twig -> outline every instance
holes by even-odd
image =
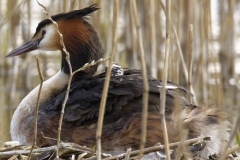
[[[105,110],[105,108],[107,96],[109,86],[111,71],[112,68],[110,66],[109,69],[107,71],[106,77],[105,79],[104,86],[102,94],[102,98],[101,98],[99,114],[98,119],[97,129],[96,133],[97,147],[97,159],[100,160],[101,158],[101,143],[102,129],[104,116]],[[117,45],[118,33],[117,35],[118,27],[118,19],[119,1],[117,0],[115,0],[114,11],[114,39],[113,37],[114,41],[113,46],[109,61],[109,66],[113,65],[112,64],[115,53],[116,45]]]
[[[191,145],[198,143],[207,142],[211,139],[208,137],[204,137],[206,138],[200,137],[198,138],[196,138],[184,141],[183,143],[185,146],[190,145]],[[148,153],[162,150],[166,149],[166,146],[165,145],[161,145],[159,146],[155,146],[143,149],[143,153]],[[125,158],[126,154],[125,152],[125,154],[121,154],[116,156],[113,156],[108,158],[102,159],[104,160],[108,160],[121,159]],[[169,146],[171,149],[177,148],[181,142],[176,142],[174,143],[170,143]],[[132,157],[133,156],[139,155],[140,151],[141,150],[138,150],[130,152],[130,156]]]
[[[166,93],[166,89],[168,73],[168,65],[170,42],[170,30],[171,12],[171,0],[168,0],[166,3],[166,37],[165,54],[164,67],[162,79],[162,88],[159,89],[161,94],[160,95],[160,109],[161,121],[163,129],[164,143],[166,147],[166,155],[168,160],[170,160],[170,154],[168,137],[167,130],[166,122],[165,117],[165,109]]]
[[[193,26],[191,23],[189,26],[189,63],[188,78],[188,88],[191,93],[192,91],[192,51],[193,35]],[[192,104],[192,97],[193,96],[189,95],[189,99],[191,104]]]
[[[41,133],[43,137],[43,138],[47,139],[51,139],[52,140],[57,141],[57,139],[49,137],[46,137],[42,131]]]
[[[96,156],[91,156],[93,157],[85,158],[85,160],[96,160],[97,159]]]
[[[49,160],[54,159],[52,158],[56,152],[56,148],[48,159]]]
[[[147,131],[147,127],[148,109],[148,104],[149,94],[148,96],[149,88],[147,74],[145,58],[144,57],[144,50],[143,46],[142,33],[140,23],[138,16],[136,4],[136,0],[132,0],[133,13],[134,15],[136,26],[138,37],[138,41],[140,49],[140,54],[142,70],[143,82],[143,88],[144,88],[143,92],[143,96],[142,103],[143,101],[142,118],[141,135],[141,141],[140,146],[139,159],[141,158],[143,154],[143,150],[145,147]]]
[[[30,160],[32,155],[33,150],[37,144],[36,145],[37,135],[37,127],[38,115],[39,105],[40,99],[42,88],[43,83],[44,79],[41,68],[40,69],[39,59],[36,55],[37,64],[38,72],[40,80],[40,84],[39,89],[37,100],[35,113],[34,120],[34,144],[32,146],[30,153],[28,157],[28,160]]]
[[[104,59],[102,58],[96,61],[93,60],[92,62],[84,64],[84,66],[73,72],[72,75],[75,75],[77,72],[82,71],[86,69],[99,63],[104,62],[110,59],[110,57]]]

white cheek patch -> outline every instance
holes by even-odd
[[[46,26],[41,30],[45,30],[46,32],[39,44],[39,48],[40,50],[44,50],[49,51],[58,50],[55,46],[54,48],[54,44],[56,40],[54,40],[56,33],[56,29],[53,24],[51,24]]]

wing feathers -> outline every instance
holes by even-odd
[[[109,88],[108,96],[106,105],[105,122],[107,123],[122,117],[129,114],[129,113],[140,112],[142,111],[142,103],[143,81],[141,74],[138,70],[124,70],[124,75],[111,77]],[[74,122],[75,125],[81,125],[87,121],[95,119],[98,117],[98,113],[101,99],[104,82],[104,74],[97,75],[98,76],[80,80],[72,83],[68,101],[65,109],[64,120],[66,122]],[[169,86],[174,86],[175,89],[168,89],[166,95],[166,112],[172,113],[171,112],[174,106],[182,107],[190,103],[188,101],[185,97],[185,93],[190,93],[184,88],[179,86],[172,83],[168,83]],[[149,78],[149,110],[158,111],[160,100],[159,89],[161,85],[161,81],[159,81],[153,78]],[[47,107],[43,107],[47,112],[45,113],[51,113],[52,116],[59,115],[66,92],[65,89],[55,97],[52,98],[50,104],[49,101],[41,105],[48,105]]]

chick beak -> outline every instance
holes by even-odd
[[[6,57],[11,57],[20,55],[34,50],[38,49],[39,40],[30,40],[30,41],[19,47],[9,53]]]

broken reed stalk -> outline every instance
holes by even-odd
[[[188,45],[189,49],[188,47],[189,55],[189,63],[188,78],[188,89],[191,93],[192,91],[192,51],[193,35],[193,26],[191,23],[189,26],[189,41]],[[189,95],[189,100],[192,105],[192,97],[189,93],[188,97]]]
[[[143,150],[145,147],[147,131],[147,127],[148,109],[148,104],[149,94],[148,96],[149,88],[147,75],[146,64],[144,54],[143,42],[142,37],[142,33],[139,19],[137,11],[136,2],[136,0],[132,0],[133,13],[134,15],[135,23],[137,31],[139,47],[140,47],[140,54],[142,70],[143,82],[143,88],[144,88],[143,92],[143,96],[142,103],[143,101],[142,118],[141,135],[141,140],[140,147],[139,158],[140,160],[143,154]]]
[[[171,0],[168,0],[166,3],[166,38],[165,53],[164,68],[162,78],[162,88],[159,88],[160,94],[160,109],[161,121],[163,129],[164,143],[166,147],[166,155],[168,160],[170,160],[170,154],[168,137],[167,130],[165,115],[165,109],[166,93],[166,89],[168,73],[168,61],[169,57],[170,41],[170,31],[171,13]]]
[[[130,160],[130,158],[131,148],[128,148],[125,154],[125,159],[123,160]]]
[[[114,16],[113,20],[114,26],[114,34],[113,41],[114,39],[112,51],[110,55],[109,64],[109,68],[108,68],[104,84],[104,86],[102,94],[102,98],[100,103],[100,107],[98,119],[96,135],[97,145],[97,159],[100,160],[101,158],[101,140],[103,123],[104,115],[105,111],[106,101],[108,93],[110,79],[113,59],[114,57],[117,43],[118,35],[117,33],[118,29],[118,18],[119,2],[120,1],[116,0],[114,2]]]
[[[36,109],[34,115],[35,113],[34,118],[34,143],[31,148],[30,154],[28,156],[28,160],[30,160],[32,155],[33,149],[34,149],[36,145],[37,133],[37,125],[38,115],[39,105],[40,99],[42,88],[43,83],[44,79],[41,68],[40,67],[39,59],[36,55],[37,64],[38,72],[40,80],[39,90],[37,98]]]
[[[199,138],[195,138],[184,141],[183,144],[184,146],[188,146],[198,143],[196,144],[206,142],[206,144],[209,140],[210,142],[210,137],[197,137]],[[164,145],[158,145],[160,146],[155,146],[143,149],[144,153],[156,152],[157,151],[166,150],[166,146]],[[122,159],[126,157],[126,152],[125,154],[121,154],[116,156],[113,156],[108,158],[102,159],[105,160],[109,160]],[[169,146],[171,149],[177,148],[180,144],[182,142],[173,142],[175,143],[170,143]],[[134,156],[139,155],[140,150],[137,150],[130,152],[130,157]]]

